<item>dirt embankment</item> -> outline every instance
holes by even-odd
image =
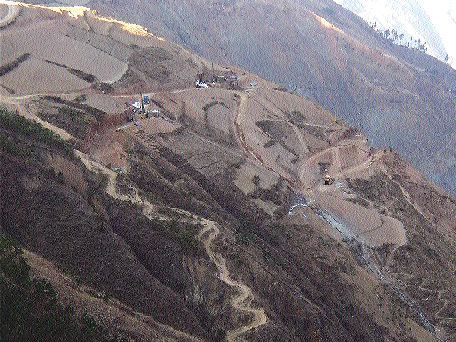
[[[12,23],[17,17],[20,13],[20,7],[16,5],[8,3],[4,4],[0,3],[0,8],[1,10],[0,15],[2,11],[4,16],[0,17],[0,29]],[[6,11],[5,7],[7,7]]]

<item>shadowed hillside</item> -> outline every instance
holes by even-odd
[[[134,340],[192,341],[311,341],[437,341],[454,338],[454,315],[455,227],[452,219],[456,206],[453,198],[434,186],[391,149],[372,149],[365,136],[313,101],[297,95],[242,69],[214,64],[137,26],[101,17],[86,9],[53,9],[12,5],[2,11],[15,16],[0,32],[6,45],[1,64],[10,66],[0,78],[0,202],[0,233],[18,241],[34,276],[48,281],[56,293],[57,307],[74,307],[76,323],[87,313],[105,337],[117,336]],[[217,76],[210,85],[195,87],[196,78],[209,79]],[[58,52],[45,47],[51,36]],[[141,106],[140,92],[148,98]],[[28,38],[27,45],[14,43]]]

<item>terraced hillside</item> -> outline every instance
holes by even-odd
[[[194,82],[198,76],[211,77],[213,64],[139,27],[100,17],[88,10],[49,9],[16,4],[17,17],[0,31],[6,47],[1,66],[15,65],[1,77],[0,151],[0,234],[18,240],[35,277],[49,280],[61,305],[75,308],[75,320],[90,316],[105,336],[137,340],[278,341],[320,340],[335,341],[380,341],[389,340],[436,341],[454,338],[455,204],[454,198],[435,187],[391,150],[374,150],[360,131],[353,129],[311,100],[286,92],[280,87],[237,68],[214,65],[214,74],[225,76],[206,89],[195,89]],[[150,97],[144,111],[129,119],[140,92]],[[67,49],[63,56],[49,49],[49,34],[59,49]],[[324,174],[330,174],[335,182],[324,186]],[[26,45],[16,43],[33,35]],[[15,64],[25,54],[28,59]]]
[[[106,1],[93,0],[85,4],[103,14],[112,16],[143,25],[160,35],[186,47],[203,56],[224,64],[235,64],[288,87],[309,98],[354,126],[362,128],[374,145],[380,148],[393,147],[428,177],[448,191],[456,194],[455,154],[456,146],[454,135],[456,120],[455,97],[456,71],[449,66],[423,53],[395,45],[378,34],[357,16],[330,0],[291,0],[271,1],[213,0],[155,1],[151,2],[126,0]]]

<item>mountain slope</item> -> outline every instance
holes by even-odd
[[[31,278],[30,270],[20,248],[11,241],[0,235],[0,294],[2,306],[0,312],[0,335],[3,340],[54,340],[77,341],[85,340],[98,341],[109,341],[114,338],[96,324],[92,318],[86,314],[79,320],[74,313],[74,307],[62,307],[57,299],[57,294],[49,283],[41,279]]]
[[[428,0],[412,1],[403,1],[399,3],[388,1],[368,1],[336,0],[336,2],[355,13],[370,23],[376,22],[383,30],[389,29],[393,29],[407,36],[402,40],[405,42],[411,38],[416,39],[420,39],[422,43],[426,42],[428,53],[442,61],[448,62],[454,68],[456,64],[456,46],[452,38],[452,34],[456,29],[456,4],[452,1],[440,1],[437,7],[434,2]]]
[[[454,69],[423,53],[395,45],[379,35],[357,16],[331,1],[325,0],[312,1],[302,0],[262,1],[229,1],[211,0],[174,2],[165,0],[151,2],[135,1],[95,1],[89,3],[90,7],[105,15],[109,15],[146,26],[158,34],[185,46],[206,57],[222,63],[239,65],[266,78],[288,86],[313,100],[353,125],[361,128],[377,147],[393,147],[435,182],[454,194],[456,181],[454,149],[455,112],[454,85],[456,81],[456,73]]]
[[[18,16],[0,32],[7,46],[2,65],[0,102],[8,109],[0,112],[0,233],[14,237],[26,250],[27,259],[36,275],[49,279],[62,301],[88,313],[111,334],[142,340],[213,340],[292,341],[318,339],[332,341],[435,340],[453,337],[455,249],[454,199],[431,184],[392,151],[371,149],[366,138],[314,102],[284,91],[280,87],[235,67],[224,67],[213,64],[138,27],[97,16],[88,10],[48,9],[18,5]],[[138,115],[133,122],[127,121],[140,91],[149,96],[148,117]],[[220,77],[211,88],[196,89],[194,83],[199,74],[208,79],[214,73]],[[77,57],[42,48],[51,37],[57,50],[77,51]],[[332,174],[335,183],[323,185],[324,173]],[[29,44],[14,44],[32,34]],[[93,59],[101,62],[94,70]],[[58,90],[54,76],[62,84]]]

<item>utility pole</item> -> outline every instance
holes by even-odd
[[[142,92],[140,93],[141,99],[141,112],[144,116],[145,113],[144,100]]]
[[[251,52],[250,45],[248,45],[248,76],[247,83],[249,86],[250,82],[250,78],[251,66]]]
[[[214,65],[213,61],[212,63],[212,82],[216,81],[215,80]]]

